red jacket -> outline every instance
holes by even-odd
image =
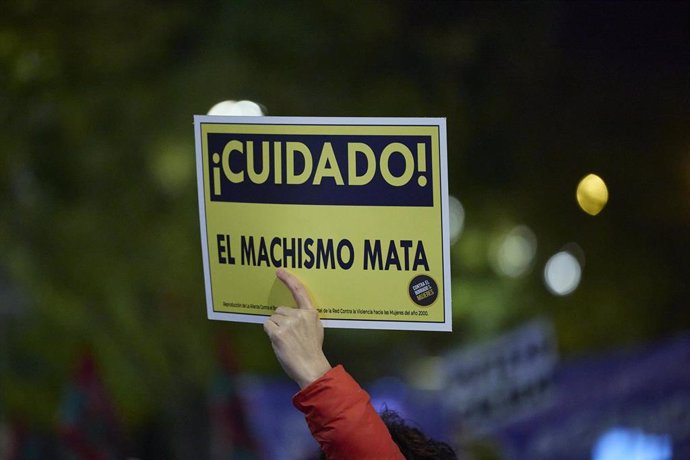
[[[387,428],[370,403],[370,397],[345,370],[342,366],[338,365],[295,395],[293,401],[294,406],[305,414],[306,420],[313,436],[317,440],[328,459],[405,459],[392,439]]]

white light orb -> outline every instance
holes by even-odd
[[[231,100],[226,100],[216,104],[208,111],[208,115],[227,116],[262,116],[263,114],[262,108],[256,103],[248,100],[235,101]]]
[[[559,296],[564,296],[570,294],[578,287],[581,277],[581,267],[576,257],[566,251],[561,251],[552,256],[546,264],[544,271],[544,278],[547,289],[553,294]]]
[[[459,200],[450,194],[449,199],[449,231],[450,243],[453,244],[458,240],[462,233],[464,226],[465,213],[464,208]]]
[[[537,241],[536,237],[531,229],[523,224],[515,227],[503,237],[493,255],[493,262],[495,270],[500,274],[514,278],[518,277],[528,272],[536,255]]]

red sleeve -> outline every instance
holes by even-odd
[[[405,459],[392,439],[387,428],[370,403],[370,397],[345,370],[339,365],[328,372],[295,395],[293,401],[294,406],[305,414],[306,420],[313,436],[317,440],[328,459]]]

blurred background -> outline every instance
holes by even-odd
[[[690,459],[690,141],[689,120],[690,7],[687,2],[308,2],[76,0],[48,2],[9,0],[0,6],[0,458],[309,458],[317,450],[290,398],[298,388],[284,377],[260,326],[206,320],[198,218],[192,115],[206,113],[218,101],[248,99],[263,104],[271,116],[447,116],[451,205],[454,333],[327,330],[326,351],[332,363],[341,362],[371,393],[375,406],[393,408],[427,432],[452,444],[467,459]]]

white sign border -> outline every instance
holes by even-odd
[[[259,324],[264,323],[268,316],[218,312],[213,310],[213,301],[210,278],[209,250],[207,236],[202,147],[201,125],[210,123],[217,124],[243,124],[328,125],[361,125],[374,126],[378,125],[407,126],[437,126],[439,130],[439,153],[440,159],[439,168],[441,179],[440,185],[442,224],[442,237],[444,296],[444,323],[425,323],[410,321],[346,320],[321,319],[323,326],[328,328],[423,331],[452,332],[452,309],[451,286],[448,190],[447,167],[447,157],[446,118],[348,117],[330,117],[226,116],[194,115],[196,154],[197,183],[202,254],[207,313],[208,319]]]

